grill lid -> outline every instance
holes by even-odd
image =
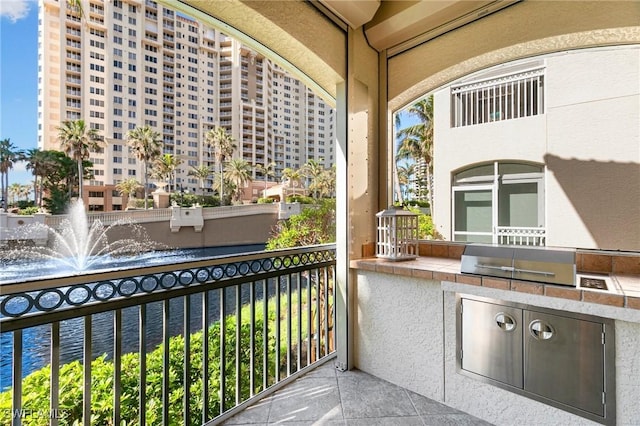
[[[575,285],[576,266],[575,261],[575,250],[544,247],[520,247],[474,244],[466,245],[461,260],[461,272],[465,273],[548,283],[567,285]]]

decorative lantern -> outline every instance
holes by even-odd
[[[377,232],[376,257],[384,258],[394,261],[398,261],[414,259],[418,257],[418,215],[409,211],[398,208],[392,206],[376,214],[377,218]]]

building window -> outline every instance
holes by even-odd
[[[505,241],[501,238],[513,230],[522,235],[529,233],[533,237],[527,241],[532,245],[545,245],[544,200],[544,166],[535,164],[504,162],[494,162],[468,168],[458,172],[453,177],[452,197],[453,201],[452,220],[454,241],[511,244],[518,244],[514,241]]]
[[[544,113],[544,69],[533,70],[487,80],[482,80],[451,87],[452,112],[452,127],[459,127],[533,116]]]

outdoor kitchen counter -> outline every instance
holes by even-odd
[[[640,310],[640,274],[608,274],[616,282],[620,288],[610,291],[580,289],[575,287],[506,279],[474,275],[460,274],[460,260],[454,258],[422,256],[415,259],[406,261],[392,261],[376,258],[366,258],[351,261],[350,265],[352,269],[378,272],[444,282],[525,293],[536,295],[611,306],[619,308]],[[630,257],[636,262],[640,265],[640,257]]]
[[[556,285],[460,273],[462,246],[440,243],[421,249],[418,259],[395,262],[374,257],[372,252],[363,251],[363,258],[350,261],[356,296],[352,314],[356,324],[353,328],[353,347],[354,365],[361,370],[496,425],[531,424],[548,424],[550,418],[555,424],[598,425],[592,421],[564,410],[459,373],[458,328],[460,297],[479,298],[524,306],[581,315],[614,321],[615,370],[615,407],[616,425],[637,425],[640,418],[640,361],[637,355],[640,351],[640,256],[634,253],[616,253],[610,256],[600,251],[576,252],[576,267],[579,274],[607,274],[616,280],[620,288],[615,292],[582,289],[571,286]]]

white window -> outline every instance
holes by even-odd
[[[452,115],[451,127],[457,127],[481,124],[490,122],[534,116],[544,113],[544,69],[536,69],[496,78],[480,80],[451,87]]]
[[[452,239],[456,241],[529,245],[545,245],[546,234],[544,219],[544,168],[540,165],[520,163],[495,162],[469,168],[456,173],[453,177],[452,197],[453,201],[453,232]]]

